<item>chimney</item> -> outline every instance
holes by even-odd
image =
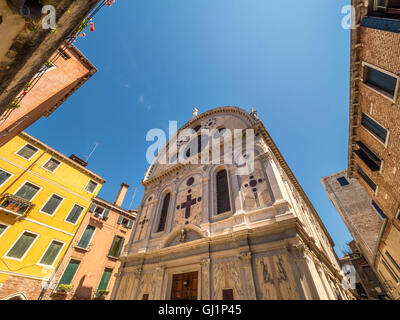
[[[119,207],[122,205],[128,189],[129,187],[129,185],[125,183],[122,183],[121,186],[120,190],[114,203],[114,205],[115,205]]]

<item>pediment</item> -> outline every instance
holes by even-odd
[[[166,240],[165,243],[164,247],[171,247],[190,242],[204,238],[204,236],[198,231],[191,228],[185,227],[186,228],[181,228],[172,232]]]

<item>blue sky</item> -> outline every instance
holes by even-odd
[[[153,128],[167,129],[169,120],[177,120],[179,127],[190,119],[193,107],[197,107],[200,113],[215,107],[232,105],[248,109],[255,108],[289,165],[322,218],[335,242],[338,255],[342,256],[342,249],[351,237],[323,189],[319,178],[347,168],[349,74],[349,54],[350,32],[341,28],[342,8],[349,1],[315,0],[297,1],[237,0],[149,0],[144,1],[118,0],[112,7],[105,7],[95,18],[96,31],[79,40],[76,44],[100,71],[47,119],[42,118],[26,131],[66,155],[74,153],[82,157],[87,156],[98,141],[99,145],[89,161],[89,168],[108,180],[98,195],[113,202],[122,181],[132,185],[123,206],[129,209],[134,187],[138,188],[131,208],[136,208],[141,199],[143,188],[140,183],[148,165],[145,158],[146,150],[151,143],[145,141],[146,133]]]

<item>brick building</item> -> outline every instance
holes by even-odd
[[[80,300],[105,299],[109,297],[108,293],[112,291],[120,264],[119,257],[131,233],[136,217],[136,210],[125,210],[121,208],[125,196],[129,186],[123,182],[114,204],[97,197],[93,198],[92,203],[87,213],[63,259],[55,273],[55,277],[51,281],[48,288],[41,298],[55,300]]]
[[[400,299],[400,218],[399,214],[400,196],[400,151],[399,147],[400,139],[400,105],[399,101],[400,49],[400,0],[371,0],[367,1],[357,0],[351,0],[355,11],[355,25],[351,32],[351,69],[349,145],[348,166],[348,174],[350,178],[357,178],[373,201],[376,209],[386,216],[385,228],[378,235],[379,244],[374,262],[374,267],[385,286],[389,296],[394,299]]]
[[[339,261],[345,274],[349,281],[359,300],[380,300],[387,299],[384,289],[376,275],[359,249],[355,241],[354,240],[348,243],[349,250],[345,256],[339,259]]]

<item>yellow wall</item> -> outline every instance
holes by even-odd
[[[17,136],[0,148],[0,169],[13,174],[0,188],[0,194],[8,193],[13,194],[27,181],[42,188],[31,201],[35,206],[26,217],[18,217],[12,214],[8,214],[0,208],[0,224],[10,225],[4,233],[0,235],[0,283],[4,282],[8,274],[21,274],[36,278],[45,278],[49,277],[62,258],[87,211],[92,197],[96,196],[101,187],[101,181],[78,169],[63,161],[61,157],[50,154],[36,144],[28,142],[40,150],[29,160],[14,154],[29,141],[21,136]],[[25,229],[39,235],[23,259],[19,261],[5,257],[7,252]],[[52,267],[44,267],[37,264],[52,240],[57,240],[65,243],[61,252]],[[41,209],[53,193],[65,198],[52,216],[39,211]],[[75,203],[85,208],[75,225],[64,221]],[[41,167],[52,157],[62,163],[53,173]],[[84,190],[90,179],[99,184],[93,194]],[[23,172],[32,165],[27,172]],[[16,180],[15,184],[11,185]]]

